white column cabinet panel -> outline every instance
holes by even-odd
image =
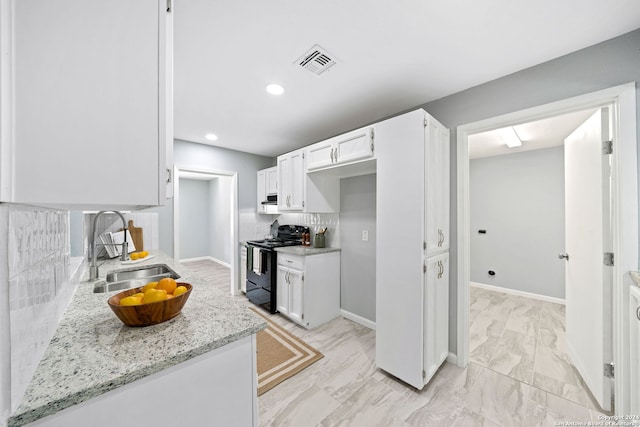
[[[2,43],[2,55],[13,67],[2,67],[2,90],[12,98],[12,110],[2,114],[2,127],[12,127],[2,138],[2,168],[10,168],[10,173],[3,173],[0,200],[28,204],[76,207],[132,207],[162,205],[171,190],[169,179],[172,158],[172,11],[167,9],[167,0],[112,1],[32,0],[11,0],[10,4],[13,14],[3,20],[11,19],[11,31],[2,31],[2,37],[11,37],[12,43]]]
[[[287,281],[289,285],[289,298],[288,317],[295,322],[301,324],[305,324],[304,315],[305,311],[304,306],[305,287],[304,282],[304,273],[298,270],[290,269],[288,273]]]
[[[433,218],[448,218],[449,204],[443,201],[449,184],[449,141],[444,137],[447,129],[421,109],[383,121],[375,126],[377,172],[376,179],[377,190],[376,287],[376,363],[378,367],[419,389],[423,388],[448,352],[448,268],[446,247],[437,245],[448,241],[448,225],[435,228],[436,232],[427,232]],[[441,248],[438,257],[427,258],[429,247]],[[398,251],[398,242],[402,242],[402,250]]]

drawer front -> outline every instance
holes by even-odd
[[[286,267],[298,270],[304,270],[305,258],[306,257],[294,255],[278,253],[278,264]]]

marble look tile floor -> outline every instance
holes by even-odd
[[[471,287],[470,336],[471,363],[464,369],[445,362],[424,390],[416,390],[375,367],[375,331],[341,317],[310,331],[298,326],[279,315],[272,315],[273,320],[323,353],[323,359],[259,397],[259,426],[364,426],[553,426],[566,421],[597,423],[600,412],[564,352],[564,306]],[[186,263],[204,278],[213,280],[223,289],[229,289],[228,269],[209,261]]]

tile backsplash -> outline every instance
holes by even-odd
[[[9,204],[4,206],[0,213],[8,225],[7,269],[10,317],[11,351],[11,405],[13,411],[17,407],[43,354],[72,295],[75,288],[71,275],[71,265],[69,235],[69,211],[65,211]]]
[[[285,213],[277,215],[270,215],[258,214],[253,210],[245,210],[239,212],[239,240],[243,241],[264,239],[270,232],[270,227],[273,221],[277,219],[280,225],[304,225],[309,227],[312,237],[322,227],[327,227],[326,240],[326,246],[331,247],[339,247],[340,243],[339,228],[339,213]]]

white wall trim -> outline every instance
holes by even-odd
[[[579,110],[614,104],[614,134],[617,138],[612,159],[612,212],[614,249],[616,261],[613,271],[613,307],[614,363],[616,367],[615,395],[617,414],[627,414],[630,406],[629,359],[629,332],[625,317],[629,296],[629,289],[623,285],[623,277],[627,272],[638,268],[638,188],[636,110],[636,96],[635,81],[626,84],[468,124],[457,126],[457,181],[458,271],[457,296],[457,357],[459,366],[466,366],[469,361],[469,303],[470,257],[469,172],[468,137],[472,134]]]
[[[179,260],[179,255],[180,251],[179,244],[180,239],[179,226],[180,213],[179,212],[179,181],[181,172],[207,175],[212,177],[223,176],[231,178],[230,205],[230,222],[231,262],[229,266],[230,270],[230,293],[233,295],[241,295],[241,291],[239,281],[239,242],[238,237],[239,233],[238,202],[238,174],[237,172],[188,166],[189,165],[175,165],[174,170],[174,193],[173,204],[174,222],[173,226],[174,242],[174,259]]]
[[[185,263],[207,260],[214,262],[228,268],[231,268],[231,264],[229,263],[224,262],[214,257],[210,256],[205,256],[201,257],[196,257],[184,259],[180,259],[180,262],[184,262]]]
[[[376,330],[376,323],[359,315],[353,313],[340,308],[340,315],[346,319],[351,320],[372,330]]]
[[[491,291],[514,295],[521,296],[534,299],[558,304],[565,305],[565,299],[557,298],[539,294],[516,290],[477,282],[471,282],[470,280],[469,284],[470,286],[489,290]]]

